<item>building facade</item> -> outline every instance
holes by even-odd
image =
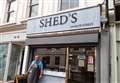
[[[61,83],[108,83],[115,83],[113,82],[119,83],[119,64],[120,36],[119,21],[111,18],[117,16],[115,10],[119,9],[115,7],[112,0],[109,0],[109,8],[107,9],[107,4],[106,6],[107,1],[97,0],[89,1],[91,0],[48,0],[1,0],[0,3],[1,6],[0,11],[0,78],[1,82],[9,82],[14,79],[16,74],[25,74],[35,54],[39,54],[42,59],[46,61],[46,67],[44,71],[44,76],[40,83],[46,83],[50,82]],[[107,25],[107,20],[112,20]],[[105,11],[108,10],[110,12]],[[115,17],[118,18],[120,17]]]

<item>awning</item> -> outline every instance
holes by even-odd
[[[51,37],[37,38],[29,38],[26,40],[26,44],[29,45],[38,45],[53,44],[68,44],[83,43],[97,43],[98,41],[98,33],[94,33],[92,34],[87,34],[73,35],[65,36]]]

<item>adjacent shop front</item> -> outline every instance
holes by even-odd
[[[2,83],[3,83],[4,80],[4,82],[14,80],[15,76],[15,75],[20,73],[20,64],[21,66],[20,62],[21,64],[22,55],[24,47],[25,37],[26,37],[25,35],[25,31],[23,30],[19,30],[21,31],[16,31],[6,32],[0,33],[0,83],[2,80]]]
[[[99,43],[100,15],[100,8],[99,6],[95,6],[93,7],[92,7],[81,9],[74,10],[55,14],[38,18],[35,18],[28,20],[27,25],[27,36],[25,52],[24,61],[23,67],[22,72],[24,73],[26,68],[25,67],[29,68],[28,67],[33,59],[33,58],[35,54],[39,54],[41,58],[45,61],[44,77],[40,80],[41,82],[39,83],[96,83],[96,79],[99,72],[98,71],[98,64],[99,64],[96,58],[100,57],[99,56]]]

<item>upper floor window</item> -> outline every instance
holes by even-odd
[[[64,10],[72,8],[79,7],[79,0],[61,0],[61,5],[60,10]]]
[[[30,12],[29,17],[37,16],[38,14],[38,12],[39,0],[31,0],[30,3]]]
[[[8,5],[8,9],[7,18],[7,22],[10,22],[15,20],[15,16],[16,6],[16,0],[9,0]]]

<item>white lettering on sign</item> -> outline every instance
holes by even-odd
[[[33,34],[42,33],[49,32],[62,31],[69,30],[82,29],[89,28],[100,27],[100,8],[99,6],[95,6],[93,7],[82,9],[75,10],[67,12],[55,14],[47,16],[45,16],[41,17],[28,20],[27,25],[27,34]]]

